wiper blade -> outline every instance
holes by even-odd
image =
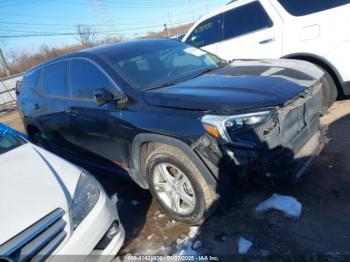
[[[158,89],[167,87],[172,86],[178,84],[174,82],[175,83],[169,82],[171,83],[166,83],[158,86],[146,89],[144,90],[147,91]]]
[[[191,78],[192,79],[196,78],[200,76],[204,75],[213,71],[215,71],[220,68],[222,67],[214,67],[216,68],[207,69],[202,71]]]

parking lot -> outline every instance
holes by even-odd
[[[250,255],[264,256],[273,255],[295,255],[308,254],[312,259],[312,254],[321,254],[341,259],[343,255],[349,255],[350,245],[350,228],[349,224],[350,210],[350,161],[350,100],[344,100],[336,103],[322,120],[323,124],[328,127],[328,135],[329,141],[325,146],[321,154],[299,184],[278,186],[265,182],[255,182],[250,184],[241,192],[239,200],[226,212],[218,212],[204,225],[200,227],[190,227],[186,225],[170,221],[148,192],[141,189],[136,185],[128,181],[122,180],[112,174],[95,174],[110,195],[118,194],[118,206],[121,219],[126,231],[126,240],[120,255],[133,254],[175,254],[181,249],[180,240],[188,238],[197,242],[198,250],[187,250],[188,254],[195,252],[199,254],[224,255],[237,255],[237,241],[241,236],[251,241],[253,245],[249,252]],[[286,218],[280,213],[274,211],[261,216],[255,216],[254,209],[258,204],[275,193],[293,196],[300,201],[303,207],[301,217],[297,219]],[[23,131],[20,118],[16,111],[0,114],[0,121],[17,129]]]

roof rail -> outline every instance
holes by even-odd
[[[232,0],[230,1],[225,5],[228,5],[237,1],[239,0]]]

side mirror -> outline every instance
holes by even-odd
[[[107,103],[115,100],[114,97],[114,95],[109,90],[102,88],[101,89],[97,89],[95,90],[93,96],[94,94],[94,99],[98,106],[101,106]]]
[[[117,91],[114,93],[111,91],[104,88],[100,88],[102,89],[96,89],[94,92],[94,99],[98,106],[101,106],[109,102],[116,102],[119,104],[124,102],[127,100],[125,94],[120,91]]]

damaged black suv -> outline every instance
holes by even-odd
[[[79,164],[104,169],[110,172],[128,175],[140,186],[151,191],[153,195],[174,219],[193,224],[200,223],[213,212],[220,198],[230,198],[235,192],[234,185],[237,180],[249,173],[262,176],[280,178],[300,177],[312,159],[319,151],[323,135],[320,126],[320,114],[322,110],[322,88],[323,72],[309,63],[290,60],[233,61],[228,63],[211,54],[176,41],[163,39],[146,40],[137,40],[84,50],[49,61],[32,69],[25,74],[22,85],[17,88],[19,109],[28,134],[34,142]]]

